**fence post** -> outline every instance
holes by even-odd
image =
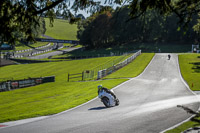
[[[9,92],[11,89],[11,81],[8,81],[7,83],[7,87],[9,88],[7,88]]]
[[[82,82],[84,79],[84,70],[82,73]]]

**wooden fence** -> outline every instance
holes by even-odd
[[[83,82],[83,78],[84,72],[80,73],[70,74],[68,72],[68,81],[69,83],[70,79],[78,78],[82,78],[81,79]]]

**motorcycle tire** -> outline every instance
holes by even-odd
[[[116,97],[116,102],[115,100],[116,104],[114,105],[118,106],[119,105],[119,101]]]
[[[107,97],[103,97],[101,100],[103,103],[107,108],[111,106],[109,106],[110,104],[109,103],[109,99]]]

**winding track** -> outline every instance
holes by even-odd
[[[192,94],[185,85],[182,80],[179,72],[178,61],[177,55],[173,54],[170,61],[167,58],[167,54],[156,54],[152,61],[147,68],[141,75],[126,82],[116,87],[115,88],[115,92],[120,101],[120,105],[116,107],[110,108],[105,108],[99,99],[95,99],[90,102],[79,107],[45,119],[33,122],[11,127],[0,129],[0,133],[157,133],[162,131],[188,118],[189,116],[186,112],[176,107],[177,104],[189,103],[196,99],[196,97],[191,98]],[[191,108],[197,110],[198,108],[198,103],[192,103],[187,105]]]
[[[58,50],[53,52],[47,53],[41,54],[43,55],[38,55],[30,57],[27,58],[31,59],[42,59],[47,58],[51,56],[60,55],[64,53],[62,52],[69,52],[80,48],[72,47],[72,48],[68,48],[63,50]]]

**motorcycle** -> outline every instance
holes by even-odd
[[[98,96],[101,100],[102,103],[103,101],[103,103],[107,108],[115,106],[118,106],[119,105],[119,101],[117,97],[116,98],[112,95],[111,94],[106,92],[107,91],[102,90],[100,91],[99,92]],[[113,92],[112,89],[111,91]]]

